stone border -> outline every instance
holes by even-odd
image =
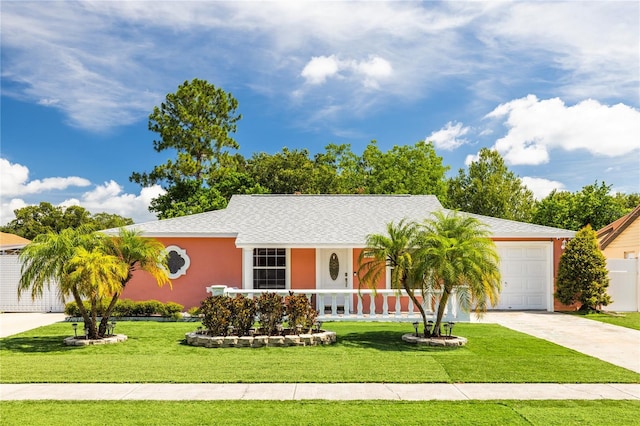
[[[262,347],[273,347],[306,346],[329,345],[336,342],[336,333],[331,331],[322,331],[318,333],[308,334],[277,336],[267,336],[263,335],[255,336],[245,336],[241,337],[235,336],[211,336],[196,332],[185,333],[185,340],[188,345],[211,348],[215,348],[236,347],[234,348],[249,347],[255,348]]]
[[[454,347],[463,346],[467,344],[467,339],[463,337],[457,336],[429,337],[417,336],[416,337],[415,333],[407,333],[402,336],[402,340],[408,343],[411,343],[419,345],[435,346],[446,347]]]
[[[69,337],[64,339],[64,344],[68,346],[85,346],[92,345],[113,344],[123,342],[127,340],[127,336],[122,334],[114,335],[100,339],[87,339],[83,338]]]

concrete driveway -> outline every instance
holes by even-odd
[[[640,331],[591,320],[574,315],[556,313],[531,311],[525,312],[500,311],[486,313],[479,321],[472,315],[472,322],[496,323],[508,328],[534,336],[600,359],[615,365],[640,373]]]
[[[2,338],[23,332],[28,330],[62,321],[64,321],[67,316],[63,313],[2,313],[0,316],[0,338]]]

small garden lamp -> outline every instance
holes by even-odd
[[[111,331],[113,335],[115,332],[116,321],[114,320],[112,320],[111,325]]]
[[[296,325],[296,330],[298,335],[300,335],[302,330],[302,326],[303,325],[300,324]]]
[[[419,323],[420,322],[416,321],[412,323],[415,331],[415,336],[418,337],[418,329]]]
[[[316,328],[316,332],[319,333],[321,329],[323,322],[321,321],[316,321],[315,324]]]
[[[233,325],[229,325],[227,328],[227,332],[229,336],[232,335],[234,329]]]
[[[77,337],[77,328],[78,324],[76,323],[72,323],[72,327],[74,331],[74,337],[78,338]]]
[[[449,326],[448,331],[448,335],[450,336],[452,335],[452,331],[455,324],[455,322],[451,321],[449,321],[448,324]]]

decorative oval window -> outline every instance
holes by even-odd
[[[186,250],[174,245],[172,245],[165,248],[168,254],[168,258],[169,276],[170,279],[175,279],[185,274],[190,266],[190,259],[187,254]]]
[[[339,272],[339,261],[338,257],[336,253],[332,253],[330,257],[329,264],[329,271],[331,279],[335,281],[337,279]]]

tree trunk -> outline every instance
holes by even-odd
[[[443,293],[438,306],[436,321],[434,328],[433,334],[432,335],[437,337],[441,336],[440,328],[442,319],[450,294],[451,290],[445,286]]]
[[[119,299],[120,293],[116,293],[111,300],[109,305],[104,313],[100,322],[98,332],[101,336],[105,335],[109,319],[114,308],[116,304]]]
[[[413,303],[419,310],[423,320],[424,330],[424,337],[430,337],[430,332],[428,329],[426,314],[422,305],[422,304],[418,303],[417,299],[415,296],[413,288],[409,288],[407,285],[403,285],[403,286],[409,297]]]
[[[75,287],[72,290],[72,294],[80,312],[84,322],[84,329],[89,330],[89,338],[96,338],[91,336],[96,336],[96,329],[94,321],[92,325],[92,320],[89,314],[82,303],[82,299],[79,293]],[[91,330],[93,329],[93,335]]]
[[[120,292],[115,293],[102,317],[99,327],[98,331],[100,335],[104,336],[107,328],[108,322],[118,300],[127,283],[129,282],[133,275],[133,270],[134,264],[130,264],[129,271],[126,279],[122,282]]]

